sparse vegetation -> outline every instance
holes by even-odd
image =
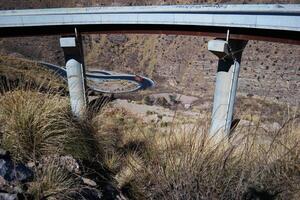
[[[12,57],[6,56],[0,56],[0,93],[11,90],[20,89],[40,91],[40,92],[66,94],[67,88],[65,82],[57,75],[51,72],[47,69],[43,67],[39,64],[35,62],[24,59],[17,59]]]
[[[129,192],[132,199],[244,199],[262,198],[266,195],[273,199],[299,199],[299,162],[300,145],[299,130],[293,127],[300,119],[293,119],[276,134],[262,135],[252,131],[244,132],[237,132],[235,136],[230,139],[209,137],[206,131],[200,131],[201,127],[185,132],[170,131],[169,133],[161,133],[157,127],[146,126],[142,131],[139,124],[115,132],[110,132],[110,137],[121,139],[122,147],[130,145],[135,148],[129,153],[123,150],[119,151],[113,151],[115,155],[109,157],[118,157],[120,163],[115,163],[118,169],[116,177],[123,191]],[[149,127],[153,131],[146,131]]]
[[[19,74],[13,74],[18,80],[18,85],[11,87],[10,81],[2,91],[2,95],[0,98],[0,134],[1,132],[0,144],[1,148],[9,151],[12,157],[16,162],[30,165],[35,174],[33,181],[25,184],[24,188],[28,188],[25,197],[31,199],[85,199],[86,196],[97,195],[98,191],[82,183],[80,177],[92,175],[98,181],[97,187],[102,192],[100,196],[114,196],[109,193],[117,190],[114,187],[107,168],[102,163],[102,150],[98,144],[94,137],[95,130],[91,120],[92,115],[86,113],[86,117],[79,119],[73,116],[70,109],[69,100],[64,94],[59,91],[51,88],[57,86],[50,80],[47,85],[49,91],[42,90],[35,78],[29,80],[35,84],[28,85],[25,79],[19,77],[39,77],[39,75],[33,76],[36,73],[34,65],[33,69],[21,70]],[[69,155],[76,160],[80,166],[80,176],[69,170],[67,166],[58,162],[60,156]],[[46,77],[56,76],[45,70],[45,77],[40,77],[42,81]],[[10,75],[1,71],[1,75],[7,80],[11,80]],[[35,63],[28,62],[28,66]],[[46,158],[49,162],[43,162]],[[108,189],[103,187],[106,185]]]
[[[26,195],[34,199],[84,199],[84,193],[90,186],[85,185],[79,177],[83,176],[91,178],[97,184],[96,188],[103,192],[104,199],[116,198],[117,194],[130,199],[165,199],[169,200],[190,199],[295,199],[300,199],[300,146],[299,115],[291,115],[277,131],[262,134],[256,129],[237,129],[230,139],[213,137],[208,135],[206,122],[196,122],[193,128],[187,129],[176,128],[176,123],[157,124],[146,123],[132,114],[125,110],[108,105],[98,113],[87,115],[86,119],[78,120],[71,115],[68,98],[56,93],[18,87],[4,91],[0,99],[0,117],[1,147],[10,151],[14,159],[24,163],[33,162],[35,175],[33,181],[27,184]],[[81,174],[69,171],[66,167],[53,158],[46,162],[42,162],[48,155],[55,156],[71,155],[79,163]]]
[[[29,192],[33,197],[35,199],[71,199],[72,195],[75,196],[76,192],[78,193],[83,186],[80,182],[80,179],[73,174],[70,173],[66,168],[62,166],[55,160],[51,160],[43,168],[38,170],[36,175],[36,179],[31,185],[30,183]]]

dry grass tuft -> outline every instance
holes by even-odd
[[[6,92],[0,99],[0,117],[2,137],[1,140],[1,145],[6,149],[10,151],[16,159],[26,161],[37,161],[42,155],[57,154],[65,154],[69,153],[78,158],[89,158],[92,146],[88,142],[90,141],[88,123],[84,123],[77,120],[72,117],[67,99],[56,95],[47,94],[36,92],[18,90],[20,91]]]
[[[300,119],[295,116],[289,120],[277,133],[272,132],[262,135],[255,129],[243,129],[235,132],[231,139],[210,137],[198,125],[188,131],[173,127],[169,133],[163,132],[157,127],[151,124],[144,124],[134,116],[121,109],[109,108],[98,117],[102,126],[98,132],[100,143],[104,137],[109,150],[105,160],[115,173],[115,178],[124,194],[133,199],[250,199],[257,198],[295,199],[299,198],[300,179],[300,139],[298,123]]]
[[[179,119],[163,128],[159,124],[145,123],[125,110],[108,106],[101,109],[101,114],[87,113],[86,118],[79,120],[74,118],[71,113],[68,99],[59,95],[30,88],[15,87],[13,91],[6,90],[0,98],[0,120],[1,146],[12,153],[15,159],[24,162],[41,160],[44,156],[55,155],[72,155],[79,161],[83,174],[97,182],[99,189],[103,189],[103,195],[109,199],[120,191],[130,199],[163,199],[170,200],[209,199],[300,199],[300,144],[299,113],[287,119],[281,128],[272,131],[264,130],[262,133],[258,127],[265,122],[257,121],[258,125],[252,124],[245,128],[237,128],[230,138],[219,138],[209,136],[205,120],[196,122],[194,127],[182,128],[183,119]],[[69,172],[54,159],[41,168],[35,167],[36,175],[34,180],[29,186],[28,192],[36,199],[79,199],[84,189],[77,176]],[[19,75],[25,79],[32,78],[37,83],[45,78],[37,79],[25,70]]]
[[[29,185],[29,189],[28,191],[34,199],[47,199],[51,200],[58,199],[72,199],[71,197],[79,191],[83,186],[82,186],[79,178],[69,172],[67,169],[60,165],[60,164],[57,160],[53,159],[54,160],[49,161],[47,165],[43,166],[43,168],[37,170],[36,175],[35,181]]]
[[[155,192],[150,194],[154,194],[153,198],[176,199],[242,199],[255,194],[249,190],[253,189],[258,193],[262,191],[269,195],[283,195],[284,199],[287,195],[291,195],[288,199],[293,199],[291,194],[295,194],[300,185],[299,180],[297,181],[299,170],[299,163],[296,162],[299,160],[299,135],[296,142],[287,148],[283,138],[276,138],[277,142],[270,145],[263,144],[258,140],[254,138],[246,138],[238,144],[234,145],[226,140],[216,143],[208,137],[191,135],[184,138],[183,145],[178,146],[174,149],[171,143],[165,151],[158,154],[158,158],[154,159],[149,166],[156,185],[152,188]],[[294,137],[298,135],[291,133]],[[288,151],[292,149],[292,153]]]

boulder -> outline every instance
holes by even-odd
[[[60,159],[60,163],[61,165],[66,167],[67,170],[73,173],[75,173],[79,174],[80,172],[79,165],[77,161],[72,156],[68,155],[66,156],[61,156]]]
[[[22,163],[18,164],[16,164],[11,160],[12,159],[7,157],[5,158],[1,158],[0,161],[0,176],[5,180],[9,182],[15,181],[24,182],[30,181],[33,177],[33,172],[27,167],[23,164]]]
[[[13,181],[14,179],[13,173],[14,169],[14,165],[11,159],[0,159],[0,176],[4,178],[7,181]]]
[[[2,193],[0,193],[0,200],[18,200],[18,198],[17,194]]]
[[[34,174],[33,173],[30,169],[23,164],[18,164],[15,168],[14,170],[15,180],[22,182],[27,182],[32,180]]]

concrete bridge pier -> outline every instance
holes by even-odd
[[[239,40],[230,40],[228,41],[216,39],[208,42],[208,50],[210,51],[219,57],[216,79],[215,88],[213,107],[211,125],[210,131],[210,135],[217,135],[222,137],[226,136],[230,134],[231,125],[233,118],[234,106],[236,95],[237,88],[238,84],[238,79],[240,68],[241,58],[243,50],[247,43],[247,41]]]
[[[69,37],[60,37],[60,45],[63,49],[65,57],[66,67],[68,86],[72,111],[75,116],[81,118],[84,113],[87,103],[86,88],[85,75],[84,60],[83,58],[81,38],[74,36]]]

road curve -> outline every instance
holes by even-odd
[[[126,81],[130,82],[135,83],[136,87],[132,88],[128,90],[120,91],[112,91],[97,87],[96,84],[88,84],[89,89],[90,89],[94,91],[105,93],[119,93],[117,94],[124,93],[135,92],[135,91],[148,89],[154,87],[155,83],[150,79],[146,77],[142,76],[126,74],[122,74],[103,70],[94,70],[90,71],[86,71],[86,77],[87,81],[91,81],[95,83],[102,83],[106,81],[118,80],[122,81]],[[66,70],[62,67],[50,63],[44,62],[39,62],[41,65],[52,71],[53,71],[60,76],[65,80],[67,80],[67,75]]]

